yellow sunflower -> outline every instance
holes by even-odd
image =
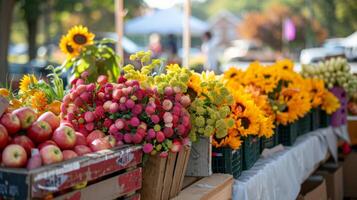
[[[309,78],[311,79],[306,79],[306,86],[308,87],[311,97],[311,103],[313,108],[315,108],[321,105],[323,96],[325,91],[324,83],[323,80],[317,79],[313,79]]]
[[[93,44],[93,40],[95,36],[94,34],[88,31],[88,28],[80,25],[79,26],[75,26],[69,30],[67,36],[72,47],[79,48],[84,47],[82,46]]]
[[[27,74],[29,75],[24,75],[22,79],[20,81],[19,86],[20,90],[19,92],[21,93],[25,93],[29,92],[31,85],[36,84],[37,84],[38,81],[37,81],[36,77],[32,74],[33,75]]]
[[[321,107],[327,114],[331,114],[338,110],[340,107],[340,103],[337,97],[332,93],[326,90],[322,98],[322,102]]]
[[[277,67],[283,70],[293,71],[293,69],[294,65],[292,61],[288,59],[284,59],[276,61],[276,63]]]
[[[188,84],[189,89],[190,88],[198,94],[198,95],[201,94],[202,90],[201,85],[200,87],[201,82],[201,79],[199,74],[195,73],[193,73],[190,77]]]
[[[261,136],[265,136],[266,138],[270,138],[274,134],[274,130],[273,130],[275,127],[274,122],[274,118],[270,117],[262,117],[261,119],[260,130],[259,135]]]
[[[239,149],[242,143],[239,136],[229,135],[228,133],[228,135],[221,139],[213,138],[212,143],[213,146],[217,148],[221,147],[225,147],[229,146],[230,148],[234,150]]]
[[[59,46],[62,52],[66,54],[68,58],[78,57],[77,56],[79,55],[80,51],[80,49],[76,47],[73,46],[70,42],[69,38],[66,36],[62,36]]]
[[[38,110],[36,111],[42,112],[44,111],[47,105],[47,99],[45,93],[41,91],[38,91],[34,93],[31,99],[31,104],[32,108],[34,108]]]
[[[239,132],[242,136],[252,135],[256,135],[259,134],[262,112],[260,110],[255,104],[246,104],[248,105],[245,109],[243,113],[239,114],[238,113],[238,118],[236,120],[236,125]]]

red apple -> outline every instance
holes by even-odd
[[[27,131],[27,136],[31,139],[36,143],[39,144],[48,140],[51,138],[52,129],[50,125],[47,122],[43,121],[37,121],[33,123]]]
[[[102,138],[106,135],[101,131],[99,130],[94,130],[96,131],[93,131],[88,135],[86,139],[87,143],[87,144],[91,144],[93,140],[94,141],[95,139]]]
[[[62,152],[63,156],[63,160],[68,160],[73,158],[78,157],[78,154],[75,152],[71,150],[65,150]]]
[[[116,144],[116,140],[114,136],[110,135],[106,136],[103,138],[105,139],[110,143],[111,147],[114,147]]]
[[[60,118],[53,113],[49,111],[44,113],[39,117],[37,121],[43,121],[47,122],[51,127],[53,131],[54,130],[57,129],[60,125]]]
[[[40,150],[40,153],[42,160],[45,165],[54,163],[59,162],[61,162],[63,159],[63,155],[61,151],[57,146],[52,145],[48,145],[44,147]]]
[[[18,132],[21,128],[20,120],[19,119],[15,114],[11,113],[6,113],[1,117],[1,121],[0,119],[2,125],[5,126],[9,134],[13,134]]]
[[[92,151],[88,146],[82,145],[78,145],[74,147],[74,151],[80,156],[85,155],[83,154],[91,153]]]
[[[71,149],[75,146],[76,142],[76,136],[75,131],[71,128],[67,126],[61,126],[55,130],[52,137],[53,141],[55,141],[58,146],[59,147],[64,150],[65,149]]]
[[[96,152],[102,150],[111,148],[111,144],[109,143],[107,139],[103,138],[100,138],[96,139],[90,143],[90,147],[93,152]]]
[[[3,125],[0,124],[0,149],[6,148],[5,147],[8,143],[9,142],[9,138],[8,133],[6,129]]]
[[[46,146],[51,145],[57,146],[57,144],[52,140],[48,140],[38,145],[38,149],[40,149],[40,150]]]
[[[5,167],[11,167],[16,168],[23,167],[26,165],[27,161],[27,154],[25,150],[22,146],[15,144],[9,144],[4,150],[2,154],[2,163],[3,163]]]
[[[27,154],[30,158],[31,154],[31,149],[34,148],[35,148],[35,146],[31,139],[24,135],[21,135],[14,137],[12,141],[13,144],[17,144],[23,147],[27,153]]]
[[[26,129],[30,127],[34,121],[36,121],[37,118],[36,113],[34,110],[28,107],[23,107],[18,109],[17,109],[13,111],[13,115],[14,113],[18,118],[20,121],[21,127],[22,129]]]
[[[79,132],[75,132],[76,138],[76,145],[87,145],[86,138],[83,134]]]

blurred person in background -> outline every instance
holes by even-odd
[[[153,58],[157,58],[161,56],[162,52],[162,48],[160,35],[155,33],[153,34],[151,34],[149,38],[149,49],[152,53]]]
[[[180,58],[178,56],[178,50],[176,37],[172,34],[170,34],[169,33],[166,47],[167,57],[167,63],[169,64],[173,64],[175,63],[180,64]]]
[[[221,73],[218,67],[218,60],[217,56],[218,52],[217,51],[217,47],[218,41],[214,39],[211,32],[207,31],[208,32],[205,32],[202,38],[203,41],[201,49],[205,57],[205,62],[204,66],[205,70],[209,70],[213,71],[217,74]]]

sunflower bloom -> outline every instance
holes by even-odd
[[[75,48],[80,48],[86,45],[94,44],[93,43],[93,42],[95,35],[87,30],[89,29],[88,28],[80,25],[79,26],[75,26],[69,30],[67,36],[69,40],[69,43]]]
[[[38,83],[36,82],[38,82],[36,78],[33,74],[31,75],[27,74],[29,75],[24,75],[22,79],[20,81],[20,87],[19,85],[20,91],[18,92],[22,93],[26,93],[29,92],[31,85],[36,84]]]
[[[47,99],[45,93],[41,91],[38,91],[34,93],[31,99],[31,106],[36,109],[40,112],[44,111],[46,107],[47,103]]]
[[[321,106],[321,107],[327,114],[331,114],[336,111],[340,108],[340,103],[337,97],[332,93],[326,90],[323,96],[323,100]]]
[[[5,88],[0,88],[0,95],[3,97],[8,97],[10,94],[9,90]]]
[[[80,49],[76,47],[73,46],[70,42],[69,38],[66,36],[62,36],[59,46],[62,52],[66,54],[69,59],[74,58],[72,57],[77,57],[79,55],[80,51]]]

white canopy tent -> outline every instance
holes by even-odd
[[[147,34],[156,33],[165,35],[168,34],[182,35],[184,30],[184,20],[185,16],[183,12],[176,8],[169,8],[171,9],[156,10],[146,15],[142,16],[129,20],[125,24],[125,34]],[[208,24],[203,21],[191,16],[189,19],[190,28],[190,32],[192,36],[201,36],[208,28]]]

